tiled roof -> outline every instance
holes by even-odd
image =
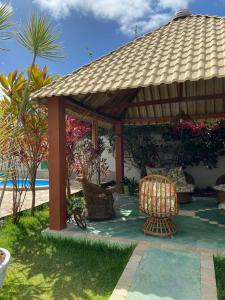
[[[36,92],[32,96],[33,99],[39,99],[55,95],[72,96],[100,92],[122,90],[131,88],[146,87],[151,85],[170,84],[174,82],[196,81],[200,79],[210,79],[216,77],[225,77],[225,18],[219,17],[211,17],[203,15],[191,15],[184,18],[180,18],[172,21],[156,30],[141,37],[127,44],[122,47],[58,80]]]

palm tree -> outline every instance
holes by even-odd
[[[22,101],[20,105],[16,126],[14,127],[13,138],[16,138],[17,133],[22,122],[22,116],[25,106],[26,102],[29,101],[29,88],[31,80],[31,75],[37,59],[39,57],[49,60],[57,61],[63,58],[60,44],[57,41],[58,37],[58,33],[50,21],[48,21],[46,17],[39,17],[34,13],[28,20],[26,24],[22,27],[20,32],[15,32],[15,35],[19,43],[32,53],[32,60],[26,86],[25,87]],[[4,186],[0,198],[0,203],[4,196],[5,188]],[[11,166],[12,160],[10,159],[8,163],[8,170]],[[12,147],[14,147],[14,143],[12,143]]]
[[[0,3],[0,39],[3,40],[9,39],[11,37],[11,33],[6,30],[11,26],[12,26],[12,21],[11,23],[10,19],[13,13],[12,7],[10,5],[5,2],[4,3]],[[0,52],[1,51],[6,49],[0,48]]]
[[[21,29],[21,32],[15,32],[18,41],[21,45],[25,47],[28,51],[32,53],[32,60],[30,68],[30,72],[28,75],[28,79],[22,103],[21,102],[20,112],[18,118],[18,122],[20,122],[21,116],[25,103],[28,99],[27,100],[28,92],[28,88],[30,84],[31,76],[37,57],[40,57],[49,60],[55,61],[63,58],[60,45],[57,41],[58,37],[58,33],[50,21],[48,21],[46,17],[38,17],[37,15],[33,14],[27,22]]]

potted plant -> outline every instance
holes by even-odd
[[[128,188],[130,197],[131,196],[133,196],[135,194],[137,186],[137,184],[134,178],[130,179],[129,178]]]
[[[73,204],[73,208],[74,214],[82,214],[84,212],[85,208],[85,204],[84,197],[74,197],[73,202],[74,200]]]
[[[129,192],[129,185],[130,181],[129,178],[125,177],[124,176],[123,183],[123,193],[128,196],[130,195]]]
[[[74,194],[70,194],[72,195],[67,196],[67,218],[70,219],[72,215],[77,214],[82,214],[85,209],[85,202],[84,197],[78,196],[77,197],[76,193]]]
[[[3,284],[5,277],[7,268],[10,261],[10,255],[9,251],[5,250],[7,249],[0,248],[0,289],[3,285]]]

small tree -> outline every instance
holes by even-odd
[[[35,206],[35,183],[37,174],[37,170],[41,162],[46,159],[48,154],[47,131],[47,108],[35,105],[30,102],[27,102],[21,117],[22,117],[21,121],[23,126],[20,129],[20,138],[15,139],[13,153],[22,164],[25,165],[28,171],[31,182],[32,198],[32,214]],[[20,112],[19,109],[23,96],[27,82],[26,78],[23,75],[23,73],[18,74],[15,70],[13,73],[9,73],[7,77],[0,75],[0,81],[3,87],[4,97],[4,102],[8,108],[6,114],[12,117],[16,118]],[[34,65],[32,70],[28,67],[28,73],[30,78],[29,93],[34,91],[52,82],[53,77],[47,74],[47,68],[39,69],[37,65]],[[13,156],[12,159],[12,164],[13,162]]]
[[[21,137],[18,141],[18,148],[15,152],[19,160],[27,169],[29,174],[30,180],[30,186],[32,193],[32,202],[31,209],[33,215],[36,199],[36,195],[35,184],[37,175],[37,171],[39,166],[41,162],[47,159],[48,153],[47,129],[46,110],[45,108],[37,108],[31,113],[24,113],[22,119],[23,124],[24,126]]]
[[[71,194],[71,190],[70,183],[71,177],[75,169],[76,162],[75,155],[79,142],[83,140],[91,130],[90,126],[86,123],[82,122],[78,120],[74,117],[70,115],[69,114],[66,118],[66,152],[67,170],[68,174],[67,175],[67,194],[69,195]]]
[[[13,156],[11,168],[12,169],[11,176],[12,183],[13,189],[12,216],[14,224],[18,221],[20,213],[23,207],[23,205],[25,201],[27,191],[29,183],[28,177],[29,175],[28,171],[24,165],[19,161],[17,160],[16,156]],[[20,179],[20,182],[17,180]]]
[[[90,181],[92,181],[96,175],[96,180],[99,185],[102,177],[107,175],[109,171],[109,167],[107,163],[106,159],[102,158],[101,156],[105,148],[103,141],[100,137],[97,142],[97,146],[98,147],[94,148],[91,142],[87,139],[84,139],[86,140],[80,142],[77,146],[74,153],[74,167],[73,165],[74,170],[77,174],[85,177]]]

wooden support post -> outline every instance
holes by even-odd
[[[122,191],[122,183],[124,175],[124,164],[123,145],[123,134],[122,125],[121,123],[117,123],[115,126],[115,148],[116,156],[115,154],[116,164],[116,191],[117,193],[121,193]]]
[[[98,132],[98,123],[97,121],[93,121],[92,124],[92,144],[95,150],[97,148]]]
[[[66,226],[66,180],[67,176],[66,167],[66,148],[65,125],[65,101],[59,97],[52,97],[48,99],[48,127],[49,149],[49,179],[50,183],[49,196],[50,218],[50,224],[49,226],[51,230],[63,230]]]

